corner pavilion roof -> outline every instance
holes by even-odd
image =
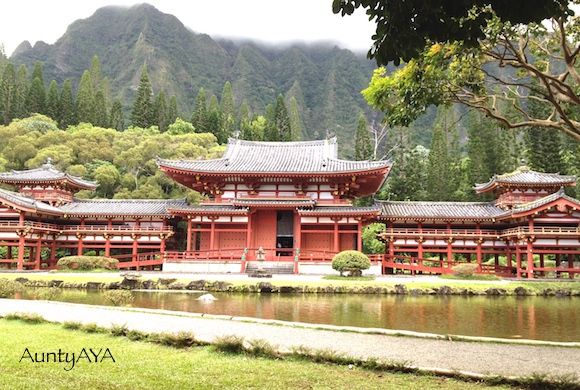
[[[193,173],[224,174],[232,173],[245,174],[281,174],[288,173],[308,175],[315,174],[352,173],[364,171],[386,169],[393,164],[389,161],[351,161],[338,159],[336,138],[324,140],[293,142],[265,142],[249,141],[230,138],[225,152],[222,158],[209,160],[158,160],[158,165],[165,171],[166,169],[188,171]]]
[[[40,168],[27,170],[6,172],[0,173],[0,183],[3,183],[20,186],[47,184],[50,184],[58,182],[64,183],[69,187],[80,189],[95,190],[99,185],[95,182],[88,181],[78,177],[67,174],[53,168],[50,160]]]
[[[477,193],[482,193],[489,192],[502,187],[523,187],[527,186],[532,187],[545,187],[549,188],[575,186],[577,181],[577,176],[568,176],[551,173],[544,173],[531,170],[526,166],[521,166],[513,172],[501,175],[494,175],[489,182],[481,184],[476,184],[474,188]]]

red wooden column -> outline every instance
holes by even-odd
[[[568,253],[568,268],[572,269],[574,266],[574,256],[571,252],[569,255]],[[574,279],[575,274],[571,272],[568,273],[570,279]]]
[[[247,222],[246,241],[246,248],[251,249],[253,245],[252,244],[252,234],[253,224],[252,222],[253,212],[249,212],[247,216]]]
[[[208,217],[211,221],[210,230],[210,248],[209,248],[212,252],[215,248],[215,219],[219,218],[216,216],[210,216]]]
[[[418,245],[417,258],[422,260],[417,260],[422,264],[422,262],[423,256],[424,258],[423,245],[424,240],[423,236],[421,236],[417,239]],[[418,221],[418,231],[420,235],[423,233],[422,228],[422,221]]]
[[[35,255],[35,270],[40,270],[41,258],[42,238],[44,234],[41,232],[38,233],[38,240]]]
[[[363,230],[362,223],[362,218],[359,217],[358,219],[358,223],[357,244],[357,250],[360,252],[362,252],[363,247],[362,246],[362,228]]]
[[[333,217],[331,218],[334,222],[334,232],[333,237],[334,235],[333,242],[334,240],[333,247],[333,251],[335,252],[339,252],[339,228],[338,221],[342,218]]]
[[[521,277],[522,266],[521,261],[521,252],[519,243],[519,239],[515,241],[516,257],[516,277],[519,278]]]
[[[188,218],[187,227],[187,236],[186,251],[190,251],[192,247],[192,219],[190,215],[188,215],[187,218]]]
[[[78,256],[82,256],[83,254],[83,239],[85,236],[81,232],[77,232],[76,234],[77,240],[78,238],[77,254]],[[85,222],[84,218],[81,218],[80,227],[81,230],[84,230],[85,226]]]
[[[26,229],[18,229],[16,233],[19,237],[19,246],[18,250],[17,269],[22,271],[23,267],[24,258],[25,240],[25,236],[27,233]],[[24,220],[24,213],[20,211],[19,218],[19,226],[24,226],[25,221]]]
[[[113,235],[109,233],[105,233],[104,236],[105,240],[106,238],[105,247],[105,256],[110,258],[111,244],[110,240]],[[112,230],[112,220],[113,219],[109,218],[107,224],[107,229]]]
[[[138,251],[138,241],[141,236],[137,233],[133,233],[132,232],[131,237],[133,239],[132,248],[132,261],[134,261],[138,263],[138,255],[137,257]],[[140,227],[140,220],[136,218],[135,223],[135,230],[137,231]],[[139,266],[137,265],[136,270],[139,270]]]
[[[534,226],[533,217],[529,217],[529,229],[530,235],[526,239],[527,271],[528,269],[527,276],[530,280],[534,278],[534,272],[533,251],[533,247],[532,243],[535,239],[533,235],[534,230]]]

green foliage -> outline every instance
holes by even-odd
[[[349,276],[361,276],[362,270],[369,269],[371,264],[369,258],[364,254],[360,252],[353,250],[346,250],[348,251],[343,251],[335,255],[332,260],[332,269],[339,271],[342,277],[344,272],[349,272]]]
[[[20,283],[4,278],[0,278],[0,298],[13,298],[15,294],[23,289],[22,285]]]
[[[114,306],[128,306],[134,299],[134,295],[131,291],[127,290],[108,290],[103,293],[106,300]]]
[[[394,61],[397,66],[401,60],[406,62],[417,56],[429,41],[440,42],[448,42],[461,41],[470,46],[476,45],[479,40],[484,38],[483,31],[494,12],[503,20],[518,23],[540,22],[554,15],[561,15],[567,12],[566,3],[556,0],[513,0],[508,8],[502,0],[452,2],[441,0],[430,1],[420,0],[406,1],[402,3],[383,0],[334,0],[332,8],[335,14],[350,15],[359,7],[365,8],[369,18],[377,24],[375,33],[372,37],[374,43],[367,56],[375,59],[379,65]]]
[[[224,336],[216,337],[213,343],[213,347],[214,347],[216,351],[228,353],[233,354],[237,354],[241,353],[245,351],[244,342],[244,337],[239,336],[235,335],[226,335]]]
[[[381,223],[373,223],[369,225],[364,227],[362,233],[363,248],[363,252],[369,254],[385,254],[385,243],[377,239],[377,234],[381,232],[385,227],[385,225]]]
[[[107,269],[117,269],[118,260],[111,258],[100,256],[67,256],[59,259],[57,263],[57,268],[62,270],[73,269],[84,270]]]

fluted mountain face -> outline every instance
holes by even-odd
[[[141,4],[128,8],[110,6],[99,9],[89,18],[76,21],[69,26],[65,34],[52,46],[40,41],[33,46],[24,41],[9,59],[17,66],[23,63],[31,70],[38,59],[43,63],[44,79],[48,82],[55,79],[60,86],[68,77],[76,87],[84,71],[88,69],[94,56],[99,56],[103,76],[108,77],[112,97],[120,97],[127,109],[131,107],[143,65],[147,65],[150,80],[155,93],[164,90],[168,96],[176,95],[181,116],[187,120],[192,112],[195,97],[200,87],[219,98],[225,82],[230,81],[237,106],[245,99],[253,112],[263,114],[266,104],[275,104],[277,95],[281,93],[288,99],[294,96],[298,102],[306,135],[310,138],[322,137],[327,130],[336,133],[343,143],[352,144],[357,121],[361,112],[365,112],[370,120],[380,118],[380,113],[370,110],[360,93],[369,83],[375,64],[361,55],[329,45],[296,45],[280,47],[262,45],[251,42],[236,42],[225,40],[216,40],[205,34],[197,34],[188,29],[174,16],[162,13],[149,4]]]

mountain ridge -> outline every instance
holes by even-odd
[[[283,93],[288,101],[293,96],[297,99],[307,138],[314,138],[328,131],[336,132],[342,143],[351,144],[359,115],[364,112],[371,121],[380,119],[381,113],[371,109],[359,92],[367,87],[375,66],[374,62],[349,50],[323,43],[270,45],[245,39],[235,40],[222,38],[214,39],[206,34],[194,32],[173,15],[165,14],[148,4],[139,4],[131,7],[111,6],[99,8],[91,17],[77,20],[69,25],[64,35],[51,45],[40,41],[32,45],[26,41],[20,44],[9,59],[17,66],[24,64],[31,70],[36,61],[42,61],[45,82],[56,80],[60,87],[68,77],[76,88],[84,71],[88,69],[94,56],[99,58],[103,76],[109,78],[112,98],[120,97],[126,111],[130,110],[143,65],[146,65],[154,94],[164,90],[167,95],[177,97],[180,115],[187,120],[193,111],[195,96],[201,87],[219,98],[225,82],[231,81],[236,107],[246,100],[252,112],[263,114],[266,104],[274,104],[279,93]]]

